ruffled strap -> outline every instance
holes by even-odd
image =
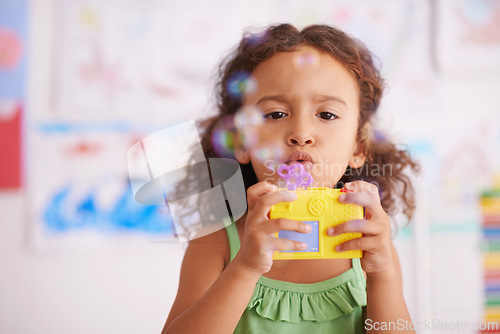
[[[227,226],[226,225],[226,230],[228,238],[229,245],[230,251],[230,261],[232,261],[237,254],[241,246],[241,245],[236,224],[234,222]]]
[[[353,259],[353,268],[332,279],[312,284],[300,284],[273,280],[262,276],[258,282],[247,308],[252,309],[261,316],[276,321],[283,321],[293,323],[304,321],[313,321],[317,322],[328,321],[349,314],[358,308],[366,305],[366,283],[364,276],[360,276],[360,271],[359,259]]]

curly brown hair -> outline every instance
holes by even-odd
[[[291,52],[304,45],[313,47],[332,56],[351,72],[356,80],[360,90],[359,99],[360,113],[357,140],[364,144],[366,160],[364,165],[356,169],[348,167],[337,186],[341,187],[344,183],[356,180],[363,180],[374,183],[378,186],[382,205],[385,211],[391,215],[397,212],[396,207],[401,205],[403,213],[410,219],[415,209],[415,194],[410,178],[409,172],[418,170],[419,166],[409,154],[407,150],[400,149],[379,132],[375,131],[367,133],[365,124],[369,123],[378,108],[383,93],[384,83],[371,53],[362,42],[333,27],[325,25],[311,25],[300,31],[290,24],[281,24],[268,27],[260,33],[247,33],[236,49],[223,60],[219,68],[217,86],[217,99],[218,115],[206,120],[200,124],[203,129],[202,144],[206,157],[217,157],[211,141],[216,124],[224,117],[235,114],[242,107],[242,101],[228,91],[228,82],[236,72],[252,73],[258,65],[278,52]],[[241,166],[246,188],[258,182],[251,163]]]

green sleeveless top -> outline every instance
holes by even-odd
[[[252,296],[234,332],[238,334],[265,333],[278,333],[295,334],[312,333],[316,334],[327,333],[363,333],[363,320],[362,307],[367,304],[366,282],[359,259],[352,259],[352,268],[336,277],[320,282],[308,284],[302,284],[280,281],[261,276],[257,283]],[[235,257],[240,248],[240,241],[235,223],[226,227],[230,248],[231,260]]]

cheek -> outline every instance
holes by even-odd
[[[324,163],[316,164],[313,167],[312,173],[315,180],[319,181],[323,181],[327,180],[336,183],[342,176],[347,168],[348,164],[344,159],[339,159],[338,156],[323,162]]]
[[[357,136],[358,128],[357,119],[353,119],[348,122],[345,122],[337,134],[336,142],[341,143],[341,147],[337,147],[339,152],[342,156],[346,154],[351,155],[355,150],[357,146]]]
[[[242,141],[242,143],[246,150],[250,152],[258,145],[261,140],[259,134],[257,130],[251,127],[246,127],[248,128],[241,129],[240,132],[240,137]]]
[[[275,184],[278,182],[279,178],[277,174],[274,161],[266,161],[262,163],[263,162],[257,161],[252,161],[252,165],[255,173],[259,182],[263,181],[267,181],[273,184]]]
[[[343,160],[347,158],[353,152],[356,145],[356,129],[346,126],[339,124],[338,128],[332,129],[328,132],[323,133],[320,139],[325,148],[324,152],[326,156],[335,157],[338,159]]]
[[[251,145],[246,146],[254,159],[259,161],[262,163],[269,160],[281,161],[283,157],[283,145],[280,144],[283,142],[282,136],[279,131],[266,129],[267,130],[259,131],[255,132],[251,137]]]

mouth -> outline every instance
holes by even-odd
[[[311,165],[313,164],[313,160],[311,156],[307,152],[303,151],[296,151],[289,155],[289,156],[285,162],[288,165],[296,163],[299,163],[303,165]]]

